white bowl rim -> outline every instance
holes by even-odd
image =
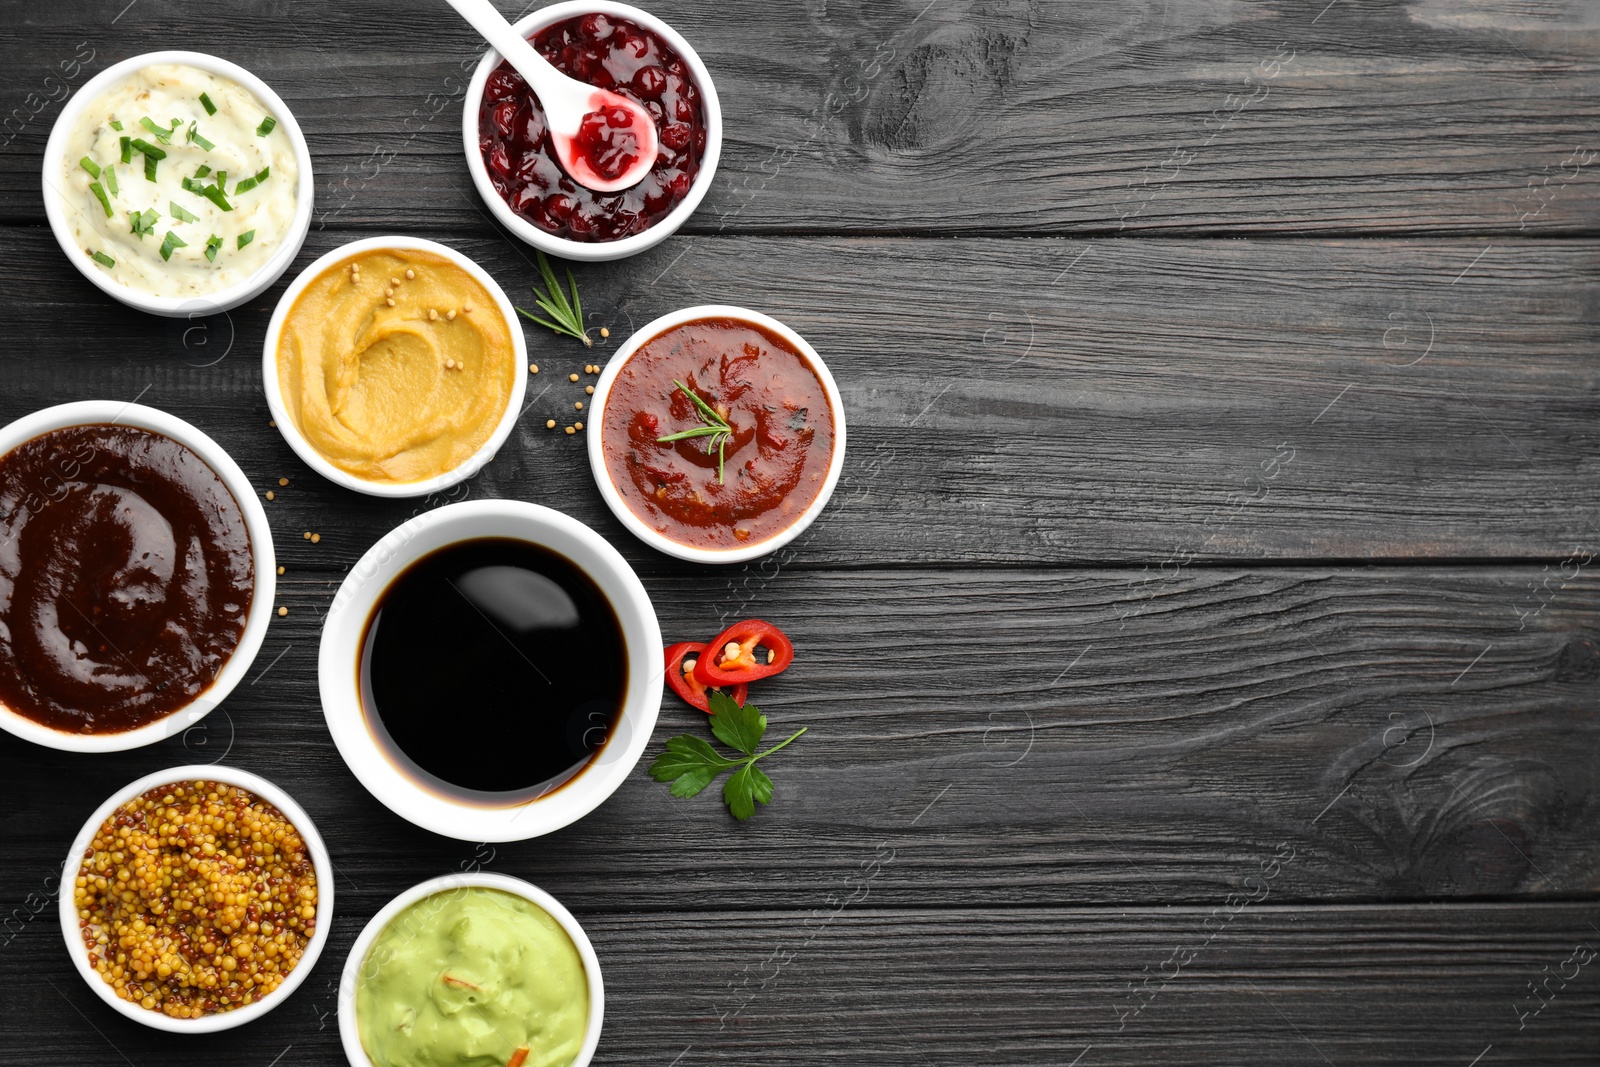
[[[278,280],[298,254],[309,232],[315,188],[310,152],[303,131],[286,103],[261,79],[237,63],[210,54],[184,50],[163,50],[134,56],[112,65],[86,82],[63,107],[54,124],[43,155],[42,176],[43,195],[48,223],[67,258],[86,278],[108,295],[134,308],[156,315],[193,318],[223,312],[258,296]],[[295,214],[277,250],[257,271],[238,283],[212,293],[183,297],[161,297],[114,281],[105,272],[90,266],[92,260],[80,254],[66,221],[61,194],[53,181],[62,169],[66,142],[78,117],[113,82],[137,70],[160,64],[185,64],[233,80],[252,93],[283,127],[295,152],[298,171]]]
[[[640,8],[613,0],[565,0],[532,12],[512,25],[523,37],[571,16],[595,13],[630,19],[663,37],[682,58],[695,80],[705,109],[707,141],[701,160],[701,167],[685,198],[666,217],[642,232],[616,241],[579,242],[546,232],[514,213],[492,186],[478,147],[478,109],[490,74],[503,58],[491,48],[479,62],[465,94],[463,121],[463,141],[468,168],[478,192],[498,221],[523,241],[556,256],[573,261],[596,262],[622,259],[645,251],[669,237],[687,221],[710,190],[720,158],[723,124],[719,98],[708,68],[691,45],[668,23]]]
[[[502,287],[474,260],[453,247],[425,238],[392,235],[359,239],[330,250],[304,268],[281,295],[266,330],[263,355],[263,387],[268,406],[279,431],[298,457],[325,479],[357,492],[384,498],[409,498],[429,495],[471,478],[492,460],[510,436],[520,416],[528,380],[523,368],[529,358],[525,336],[514,307]],[[467,460],[442,474],[416,482],[392,483],[368,481],[336,467],[311,445],[290,416],[282,396],[277,367],[277,350],[286,316],[302,292],[329,267],[342,260],[364,252],[383,249],[426,251],[445,257],[476,279],[493,297],[511,335],[514,352],[513,383],[507,406],[490,437]]]
[[[530,901],[551,915],[565,931],[582,959],[589,992],[589,1009],[584,1042],[570,1067],[588,1067],[597,1048],[604,1020],[604,984],[598,957],[588,936],[575,917],[550,893],[523,879],[497,873],[477,872],[445,875],[423,881],[396,896],[369,921],[355,940],[341,973],[338,1008],[341,1043],[351,1067],[375,1067],[361,1044],[354,1002],[359,970],[377,937],[401,911],[428,897],[460,889],[485,888],[500,890]]]
[[[77,970],[100,998],[127,1017],[156,1029],[176,1033],[213,1033],[242,1025],[274,1009],[301,984],[313,968],[330,936],[334,909],[334,880],[331,858],[320,835],[308,814],[287,792],[255,773],[221,764],[180,766],[147,774],[113,793],[88,819],[74,841],[61,875],[58,910],[67,947]],[[296,827],[311,856],[318,883],[317,927],[302,957],[277,990],[250,1005],[196,1019],[178,1019],[118,998],[90,966],[83,947],[72,887],[94,834],[112,812],[141,794],[159,786],[203,779],[242,788],[276,807]]]
[[[330,735],[352,773],[375,798],[403,818],[434,833],[464,841],[493,842],[524,840],[559,830],[588,815],[621,787],[651,741],[662,700],[661,630],[649,595],[625,558],[610,543],[582,522],[546,506],[515,500],[493,499],[448,504],[412,518],[380,539],[348,572],[324,619],[318,659],[319,692]],[[374,603],[395,577],[421,557],[443,546],[484,537],[505,537],[534,542],[568,557],[601,589],[617,615],[628,650],[628,685],[622,715],[627,724],[625,736],[613,736],[597,761],[549,795],[501,807],[469,804],[429,790],[396,766],[370,732],[356,686],[362,637]],[[601,571],[548,541],[566,539],[594,555]],[[630,628],[630,611],[637,621]]]
[[[590,409],[587,446],[591,470],[602,498],[631,534],[667,555],[693,562],[715,564],[742,563],[768,555],[790,543],[815,521],[831,498],[843,470],[846,442],[846,423],[842,397],[833,376],[819,354],[797,331],[769,315],[733,305],[697,305],[662,315],[634,331],[611,356],[595,386]],[[631,510],[615,487],[606,467],[604,448],[605,406],[612,386],[622,368],[645,343],[668,330],[692,321],[717,318],[744,320],[763,327],[785,339],[806,358],[822,384],[833,411],[835,430],[833,450],[827,474],[816,498],[789,527],[765,540],[731,549],[706,549],[682,544],[653,529]]]
[[[262,504],[247,477],[221,445],[190,423],[159,409],[122,401],[87,400],[52,406],[24,416],[0,428],[0,456],[52,430],[76,426],[112,423],[145,429],[167,436],[194,452],[221,478],[241,509],[250,539],[254,568],[252,602],[239,643],[210,686],[188,704],[155,721],[132,730],[114,733],[78,734],[50,728],[0,704],[0,728],[26,740],[55,749],[80,752],[122,751],[158,742],[190,728],[221,703],[245,676],[259,651],[270,625],[276,588],[276,563],[271,530]]]

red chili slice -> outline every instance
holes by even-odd
[[[684,659],[693,656],[697,665],[707,645],[693,642],[682,642],[666,647],[665,652],[665,676],[668,686],[685,701],[700,710],[709,714],[711,710],[708,687],[696,678],[693,667],[687,674],[683,668]],[[743,706],[747,700],[748,687],[745,683],[723,687],[712,687],[727,691],[736,704]]]
[[[753,682],[779,674],[793,662],[794,654],[792,642],[773,624],[757,619],[750,619],[733,624],[706,645],[707,653],[699,658],[694,673],[700,684],[708,686],[724,686]]]

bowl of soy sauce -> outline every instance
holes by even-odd
[[[660,628],[647,593],[624,557],[589,527],[552,509],[518,501],[492,500],[447,505],[409,520],[376,543],[344,579],[324,624],[319,656],[319,686],[328,727],[343,758],[364,786],[395,813],[437,834],[470,841],[518,841],[555,831],[583,817],[609,797],[637,763],[649,742],[661,703]]]

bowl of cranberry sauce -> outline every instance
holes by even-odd
[[[620,259],[648,249],[670,235],[691,215],[711,186],[720,152],[722,121],[717,95],[704,63],[681,36],[654,16],[628,5],[597,0],[574,0],[545,7],[514,25],[542,55],[568,76],[638,101],[655,120],[659,146],[656,163],[643,182],[614,193],[598,193],[575,182],[560,165],[538,99],[521,77],[491,49],[479,64],[466,95],[463,134],[469,169],[482,197],[499,220],[524,241],[562,258],[591,261]],[[596,119],[580,131],[576,144],[599,173],[625,168],[637,143],[632,133]]]
[[[596,384],[588,444],[590,465],[603,499],[628,530],[663,553],[695,562],[736,563],[767,555],[793,540],[812,523],[827,504],[844,464],[845,430],[842,401],[833,378],[817,353],[799,334],[773,318],[737,306],[709,305],[682,309],[643,326],[622,345]]]

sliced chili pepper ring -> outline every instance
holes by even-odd
[[[741,683],[750,683],[779,674],[793,662],[794,654],[792,642],[774,625],[759,618],[734,623],[706,645],[707,653],[698,659],[694,672],[696,679],[704,686],[730,686]],[[766,655],[756,655],[757,649],[766,649]]]
[[[681,642],[665,648],[665,680],[674,693],[691,705],[709,714],[711,710],[707,686],[697,680],[693,672],[685,673],[683,666],[685,660],[692,657],[698,662],[707,646],[696,642]],[[716,687],[724,690],[741,707],[747,700],[748,686],[743,683]]]

